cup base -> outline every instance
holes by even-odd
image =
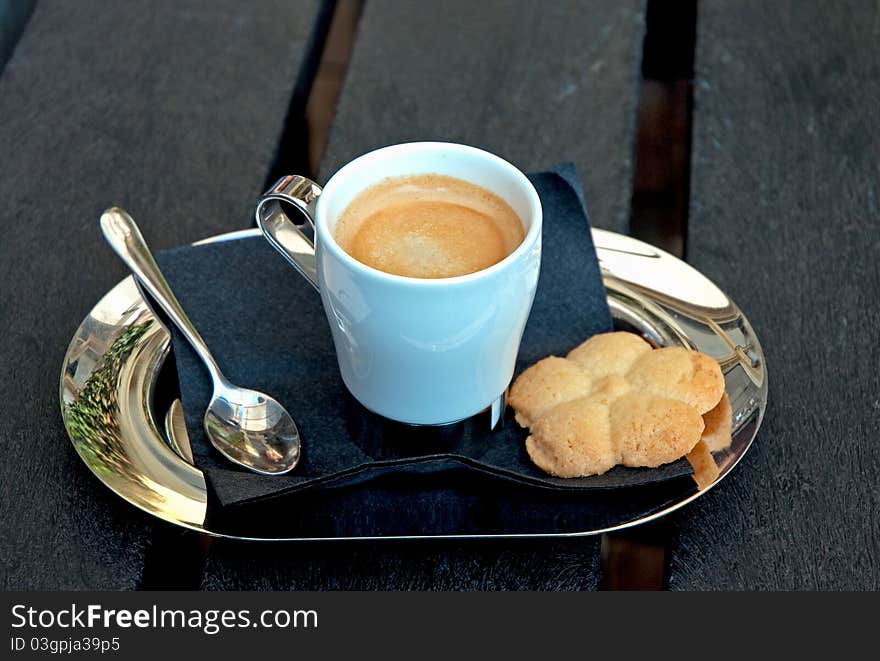
[[[377,460],[400,459],[410,457],[459,452],[470,455],[479,454],[484,447],[487,438],[503,424],[507,392],[505,391],[488,407],[476,414],[461,420],[440,424],[412,424],[389,419],[369,410],[349,394],[345,420],[351,437],[366,454]]]

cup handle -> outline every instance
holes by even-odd
[[[316,262],[314,239],[315,234],[314,215],[314,204],[323,189],[310,179],[296,175],[288,175],[278,180],[258,201],[255,213],[257,225],[270,244],[284,256],[315,289],[319,290]],[[293,206],[302,214],[311,230],[312,237],[303,232],[304,224],[297,225],[285,214],[280,202],[285,202]]]

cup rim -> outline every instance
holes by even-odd
[[[360,155],[335,172],[327,182],[318,198],[315,213],[315,224],[319,245],[333,254],[336,258],[349,267],[373,279],[389,283],[428,287],[436,287],[463,284],[486,278],[509,267],[525,253],[533,249],[540,236],[543,218],[540,199],[534,186],[523,172],[506,160],[492,153],[479,148],[457,143],[437,141],[416,141],[395,144],[375,149]],[[379,154],[398,151],[403,152],[412,150],[422,150],[467,153],[489,160],[520,181],[528,199],[532,221],[522,241],[515,250],[498,262],[484,269],[463,275],[441,278],[421,278],[390,273],[375,268],[361,262],[350,255],[338,244],[322,219],[325,213],[329,192],[351,172]]]

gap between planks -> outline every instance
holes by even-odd
[[[697,2],[693,0],[671,3],[660,0],[648,0],[637,123],[636,152],[630,215],[629,235],[659,247],[679,257],[685,257],[688,218],[692,121],[692,86],[696,40]],[[602,535],[602,572],[599,590],[662,590],[668,588],[671,527],[666,518],[628,530]]]

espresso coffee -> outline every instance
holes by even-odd
[[[350,255],[362,263],[387,273],[418,278],[445,278],[463,275],[482,270],[500,261],[513,252],[524,239],[523,225],[516,213],[502,198],[481,187],[457,178],[435,174],[389,178],[361,192],[342,213],[333,232],[335,240]]]

